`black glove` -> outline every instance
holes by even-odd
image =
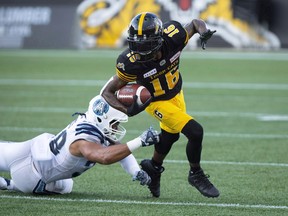
[[[209,40],[216,31],[217,30],[211,31],[209,28],[208,30],[200,35],[200,40],[202,49],[205,50],[207,41]]]
[[[147,100],[144,104],[140,105],[137,102],[138,95],[134,95],[133,100],[134,101],[132,105],[129,107],[128,107],[127,111],[127,115],[130,117],[136,115],[144,110],[150,103],[152,99],[152,97]]]

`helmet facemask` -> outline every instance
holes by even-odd
[[[121,141],[123,137],[124,137],[126,133],[126,129],[119,123],[123,122],[123,123],[128,121],[122,121],[113,119],[113,120],[109,122],[109,127],[104,129],[103,131],[106,138],[113,142],[117,142]]]

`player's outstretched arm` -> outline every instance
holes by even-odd
[[[159,133],[150,126],[150,128],[145,131],[138,137],[128,142],[127,143],[127,147],[129,148],[130,152],[132,152],[140,147],[143,147],[153,145],[159,143],[160,140]]]
[[[78,140],[71,144],[69,149],[72,155],[80,157],[84,157],[89,161],[107,165],[112,164],[119,161],[123,159],[129,155],[134,151],[140,147],[143,147],[153,145],[159,142],[159,133],[151,127],[145,131],[138,137],[130,141],[125,144],[113,145],[106,147],[103,146],[99,143],[90,142],[86,140]]]
[[[200,35],[200,40],[202,49],[205,49],[206,47],[207,42],[212,36],[216,31],[217,30],[213,30],[213,31],[207,28],[206,24],[203,20],[199,19],[193,19],[191,22],[184,26],[188,34],[189,40],[194,34],[199,33]]]

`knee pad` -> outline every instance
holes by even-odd
[[[194,120],[190,120],[184,127],[182,130],[182,132],[188,139],[187,145],[186,148],[186,154],[189,162],[192,163],[199,163],[201,158],[202,145],[203,135],[203,129],[202,127],[199,123]]]
[[[187,137],[190,142],[195,141],[202,142],[203,138],[203,133],[204,135],[203,128],[197,121],[196,121],[192,119],[185,125],[181,132]]]
[[[164,155],[168,154],[173,144],[174,143],[178,140],[180,136],[179,133],[175,134],[169,133],[166,131],[162,129],[161,131],[160,138],[160,143],[155,145],[155,149],[159,154],[163,154]]]

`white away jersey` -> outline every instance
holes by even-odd
[[[53,155],[52,160],[44,161],[35,161],[35,166],[38,171],[42,176],[42,180],[47,183],[61,179],[66,179],[78,176],[88,169],[94,166],[96,164],[89,161],[82,157],[77,157],[72,155],[69,151],[69,146],[75,141],[81,139],[88,140],[86,141],[101,143],[103,146],[106,141],[103,134],[95,125],[88,121],[87,121],[85,116],[80,116],[64,129],[60,133],[53,137],[49,140],[41,140],[46,143],[40,143],[42,144],[49,145],[51,151]]]

